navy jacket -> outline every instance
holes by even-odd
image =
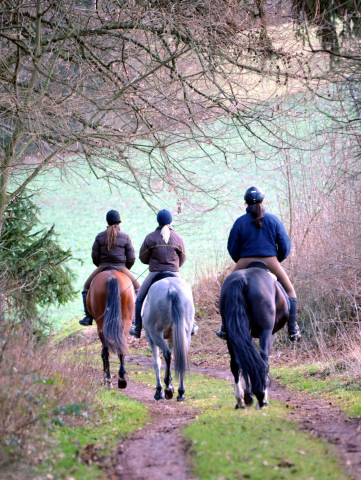
[[[287,257],[291,248],[291,242],[283,224],[275,215],[265,212],[262,222],[262,228],[257,228],[253,222],[254,218],[250,212],[251,207],[246,208],[247,213],[236,220],[229,234],[227,249],[232,258],[236,263],[240,258],[249,257],[265,257],[276,256],[281,263]]]

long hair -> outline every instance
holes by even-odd
[[[250,214],[251,213],[254,218],[253,222],[256,226],[258,228],[262,228],[262,221],[264,217],[264,214],[265,210],[263,204],[259,202],[258,202],[251,206]]]
[[[105,240],[107,250],[110,252],[116,245],[117,236],[118,230],[118,224],[113,224],[115,225],[109,225],[107,228]]]
[[[164,225],[161,230],[161,235],[165,243],[168,244],[170,236],[170,230],[168,225]]]

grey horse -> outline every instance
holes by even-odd
[[[185,372],[188,366],[188,352],[191,340],[191,332],[194,320],[194,308],[192,292],[188,284],[180,277],[168,277],[157,281],[151,285],[142,307],[142,318],[147,340],[152,350],[153,356],[153,365],[156,375],[156,392],[154,396],[156,400],[172,398],[174,390],[171,373],[171,361],[173,353],[175,376],[179,380],[179,384],[177,400],[182,402],[185,398],[184,379]],[[162,384],[160,379],[161,361],[159,355],[159,349],[161,350],[166,364],[165,377],[164,376],[165,389],[163,394]]]

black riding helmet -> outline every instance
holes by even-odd
[[[115,210],[111,210],[107,212],[106,216],[106,220],[108,224],[108,225],[112,225],[121,223],[119,212]]]
[[[262,202],[265,196],[265,195],[261,190],[256,187],[252,186],[245,191],[244,198],[245,202],[249,205],[252,205],[256,203]]]

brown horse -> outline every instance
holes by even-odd
[[[134,314],[135,294],[133,284],[127,275],[116,270],[103,271],[96,275],[92,281],[86,300],[88,310],[97,323],[98,334],[102,344],[102,354],[104,377],[104,385],[108,388],[112,387],[111,380],[109,358],[109,350],[118,355],[120,362],[120,367],[118,375],[118,388],[126,388],[127,384],[125,374],[124,357],[128,350],[127,343],[127,338]]]

